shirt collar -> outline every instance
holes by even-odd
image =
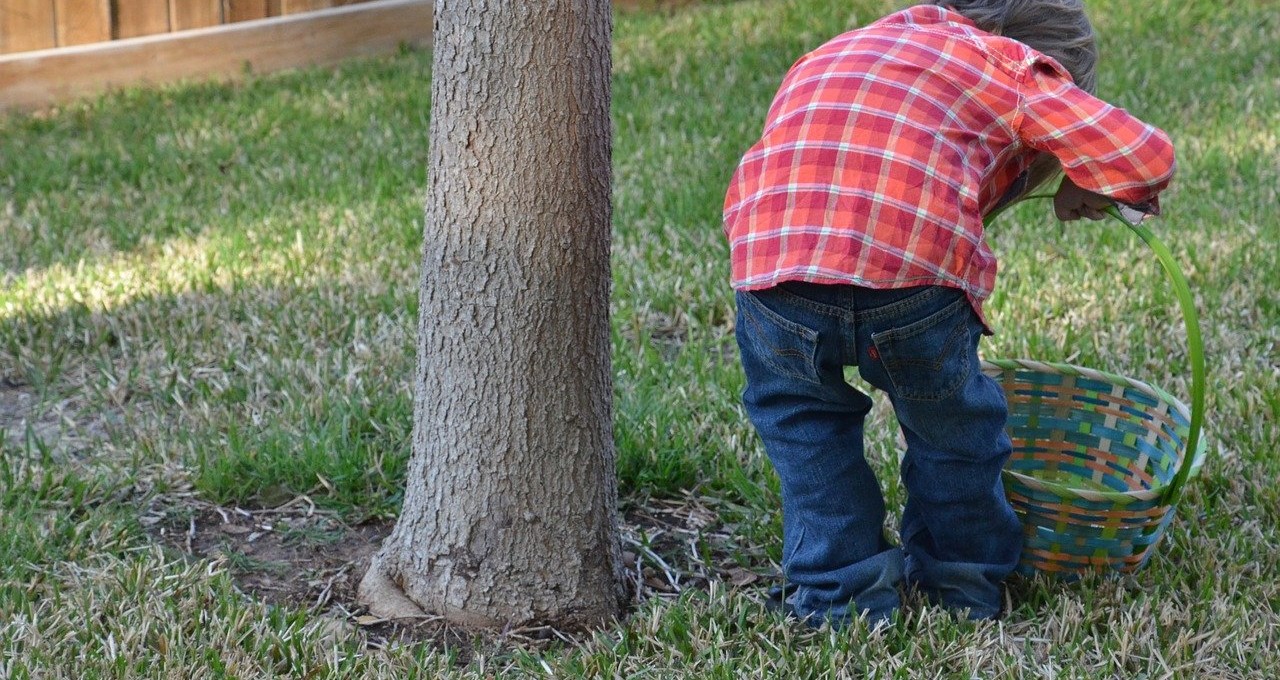
[[[936,5],[916,5],[889,15],[879,20],[874,24],[887,25],[898,24],[902,25],[923,26],[942,24],[949,24],[976,31],[980,30],[974,22],[967,17],[951,9]]]

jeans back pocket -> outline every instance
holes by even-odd
[[[816,368],[818,333],[804,325],[788,319],[767,306],[755,292],[743,291],[737,294],[738,306],[738,335],[740,350],[745,354],[750,354],[778,375],[817,384],[822,384]]]
[[[980,332],[980,326],[966,298],[962,296],[941,310],[925,318],[907,325],[872,334],[872,338],[885,370],[898,397],[920,401],[939,401],[950,397],[967,381],[974,367],[976,353],[971,350],[976,333]]]

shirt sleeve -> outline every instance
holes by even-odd
[[[1078,186],[1152,213],[1158,213],[1157,195],[1171,182],[1176,166],[1173,145],[1164,132],[1076,87],[1068,76],[1054,63],[1041,61],[1030,65],[1019,84],[1020,108],[1016,131],[1027,146],[1051,153],[1061,161],[1065,174]]]

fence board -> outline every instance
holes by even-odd
[[[55,19],[51,0],[3,0],[0,4],[0,53],[42,49],[56,46]]]
[[[170,30],[176,31],[215,26],[222,23],[222,0],[169,0]]]
[[[111,13],[109,0],[56,0],[53,4],[56,18],[56,26],[57,46],[62,47],[111,40]]]
[[[235,22],[259,19],[268,17],[268,0],[224,0],[224,14],[226,22]]]
[[[115,37],[123,39],[167,32],[169,28],[169,11],[168,0],[128,0],[128,2],[115,2]]]
[[[291,14],[301,12],[330,8],[339,4],[336,0],[280,0],[280,14]]]

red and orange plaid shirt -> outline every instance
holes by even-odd
[[[963,289],[981,319],[983,301],[992,293],[997,271],[996,258],[984,239],[983,219],[1041,151],[1053,153],[1076,185],[1133,205],[1153,200],[1175,171],[1173,148],[1165,133],[1081,90],[1057,62],[1017,41],[986,33],[958,13],[936,6],[916,6],[835,38],[799,60],[787,74],[768,113],[762,139],[746,153],[732,179],[724,206],[724,229],[730,241],[733,286],[740,290],[764,289],[785,281],[852,284],[876,288],[940,285]]]

